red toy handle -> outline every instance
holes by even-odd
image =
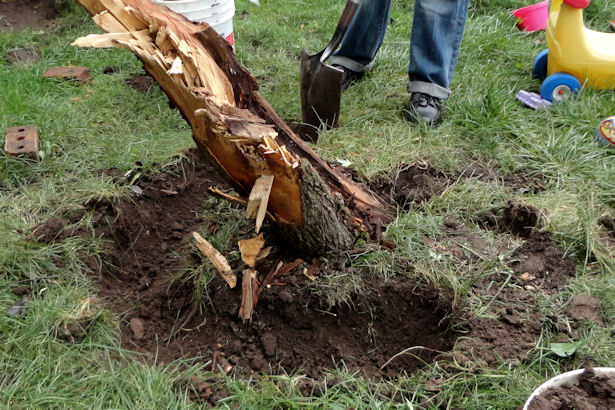
[[[564,0],[564,3],[574,8],[580,9],[584,9],[590,4],[591,0]]]

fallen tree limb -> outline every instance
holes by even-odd
[[[351,248],[358,234],[372,228],[372,224],[385,224],[391,221],[382,204],[370,193],[330,167],[282,121],[272,108],[257,92],[257,83],[253,76],[237,63],[231,46],[207,24],[192,24],[182,16],[144,0],[76,0],[93,15],[94,21],[108,34],[93,34],[77,39],[74,45],[94,47],[122,47],[133,52],[190,124],[196,144],[242,193],[249,193],[257,180],[263,176],[269,176],[273,179],[266,208],[260,206],[260,219],[265,210],[273,214],[280,232],[297,249],[312,254]]]

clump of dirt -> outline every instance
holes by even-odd
[[[487,242],[480,232],[471,229],[458,220],[452,215],[448,215],[445,219],[443,228],[441,231],[441,236],[436,239],[432,239],[427,237],[423,237],[423,243],[431,248],[440,255],[451,255],[460,260],[460,261],[475,262],[482,259],[491,259],[496,257],[500,252],[501,243],[492,245]]]
[[[489,365],[495,365],[501,360],[517,364],[528,359],[528,352],[534,347],[541,333],[542,316],[538,310],[531,295],[521,290],[509,287],[502,286],[502,278],[488,278],[474,284],[474,293],[487,297],[488,309],[484,312],[497,317],[479,317],[473,316],[468,319],[467,327],[472,330],[467,337],[460,338],[455,347],[466,357],[470,357],[479,361],[483,360]]]
[[[400,164],[395,168],[387,178],[380,178],[370,183],[370,189],[374,192],[396,204],[403,210],[409,210],[411,207],[420,205],[423,202],[427,201],[434,195],[439,195],[450,185],[450,180],[441,172],[433,168],[426,161],[423,161],[411,164]]]
[[[587,367],[579,376],[578,385],[569,382],[559,386],[549,388],[534,398],[528,406],[528,410],[592,409],[611,409],[615,408],[615,376],[602,374],[598,374],[593,368]]]
[[[11,65],[23,65],[37,62],[38,60],[37,54],[39,54],[35,48],[15,48],[6,52],[5,57],[4,56],[6,62]]]
[[[576,295],[571,302],[565,312],[573,319],[577,321],[584,320],[588,320],[598,324],[603,324],[603,317],[601,311],[601,304],[600,300],[587,294],[582,294],[580,295]]]
[[[528,237],[537,225],[540,219],[540,211],[536,208],[520,201],[512,200],[507,203],[502,219],[502,224],[512,233],[524,237]]]
[[[64,239],[61,235],[64,229],[66,224],[64,220],[60,218],[55,217],[47,220],[33,228],[31,233],[26,237],[26,241],[35,240],[42,243],[50,243],[57,239]]]
[[[576,262],[571,256],[567,256],[558,246],[551,236],[550,232],[538,232],[531,234],[527,239],[513,254],[509,265],[514,271],[517,282],[526,286],[532,286],[536,288],[540,288],[548,292],[553,292],[562,289],[567,283],[570,278],[576,276]]]
[[[5,1],[0,1],[0,31],[20,31],[29,28],[34,30],[47,29],[49,22],[57,16],[58,8],[61,6],[57,0],[9,0]]]
[[[469,178],[476,178],[482,181],[498,183],[511,189],[515,195],[534,194],[541,192],[545,189],[544,176],[535,171],[524,169],[516,171],[515,173],[503,175],[498,165],[488,163],[485,164],[478,160],[473,160],[468,162],[465,169],[456,177],[464,179]]]
[[[473,160],[462,171],[448,175],[434,168],[426,161],[418,161],[411,164],[398,164],[386,178],[378,178],[369,182],[369,187],[374,193],[406,210],[418,206],[435,195],[440,195],[457,181],[475,178],[481,181],[502,184],[514,190],[515,194],[537,193],[545,189],[540,175],[533,175],[526,171],[522,171],[509,175],[503,176],[497,167],[490,167]],[[352,174],[348,176],[355,180],[360,180],[357,176]],[[509,215],[514,219],[516,215]]]
[[[509,232],[515,235],[526,238],[532,233],[539,224],[541,217],[540,210],[519,200],[510,200],[504,208],[498,212],[489,214],[485,216],[484,220],[478,221],[486,228],[502,232]]]
[[[144,93],[146,93],[152,88],[154,81],[152,77],[147,75],[135,75],[131,77],[126,79],[125,78],[125,83],[129,86],[138,91]]]
[[[114,65],[108,65],[110,66],[105,66],[103,69],[103,74],[105,74],[109,75],[118,73],[120,71],[118,67]]]
[[[78,236],[87,237],[89,234],[83,226],[75,225],[70,225],[69,222],[76,223],[81,219],[83,212],[73,210],[66,215],[66,219],[59,217],[53,217],[35,226],[25,238],[26,241],[35,241],[47,244],[71,237]]]

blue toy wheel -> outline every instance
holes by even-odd
[[[548,51],[548,49],[545,49],[538,54],[534,60],[532,73],[534,77],[540,79],[542,82],[547,76]]]
[[[581,88],[579,80],[571,74],[560,72],[549,75],[543,82],[541,89],[541,98],[554,102],[562,101],[570,98],[574,95],[578,94]]]

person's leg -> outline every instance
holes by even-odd
[[[447,98],[450,94],[449,86],[454,73],[464,29],[468,7],[468,0],[416,0],[415,5],[410,48],[409,82],[408,87],[408,92],[423,92],[438,98]]]
[[[432,125],[437,125],[440,121],[441,100],[449,97],[450,93],[449,87],[454,73],[464,29],[468,8],[468,0],[416,0],[415,5],[413,23],[411,35],[408,91],[412,94],[408,109],[410,115],[406,119],[420,118]]]
[[[392,0],[364,0],[358,9],[342,41],[339,49],[330,59],[330,64],[340,66],[357,73],[362,73],[368,71],[373,65],[374,58],[383,41],[389,16],[389,11]]]

